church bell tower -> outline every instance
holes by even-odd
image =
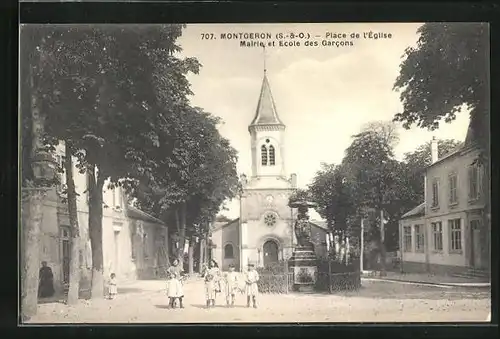
[[[265,68],[264,75],[259,98],[255,115],[248,128],[251,138],[252,172],[252,177],[285,177],[284,150],[284,135],[286,127],[279,117],[276,109]]]

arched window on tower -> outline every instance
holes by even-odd
[[[224,248],[224,258],[227,259],[233,259],[234,257],[234,250],[232,244],[226,244]]]
[[[274,146],[271,145],[269,148],[269,162],[271,166],[274,166],[275,164],[275,151]]]
[[[268,160],[267,147],[264,145],[262,145],[261,148],[261,162],[263,166],[267,166],[268,164]]]

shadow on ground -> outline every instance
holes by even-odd
[[[491,299],[491,290],[483,288],[469,288],[457,287],[447,288],[432,286],[414,285],[386,282],[363,282],[363,286],[359,290],[341,291],[333,291],[333,293],[321,292],[313,292],[301,293],[295,292],[288,294],[292,296],[312,296],[323,297],[334,296],[350,298],[394,299],[418,299],[439,300],[446,299],[450,300],[469,299]]]
[[[139,288],[125,287],[118,287],[118,294],[136,293],[139,293],[144,291],[144,290]]]
[[[219,305],[215,304],[217,305],[210,307],[213,308],[222,308],[226,309],[237,308],[247,308],[247,306],[245,305],[237,305],[229,306],[222,304]],[[192,304],[188,306],[190,306],[195,308],[206,309],[207,309],[207,306],[204,304]]]

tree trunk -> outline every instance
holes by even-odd
[[[202,273],[202,269],[203,265],[205,262],[205,247],[204,245],[205,241],[204,236],[201,240],[200,238],[200,245],[199,243],[200,249],[200,256],[199,261],[198,270],[200,274]]]
[[[166,256],[165,261],[166,267],[168,267],[171,265],[170,260],[170,240],[171,242],[169,233],[167,230],[165,238],[166,236],[166,238],[164,246],[165,248],[165,252],[164,252]]]
[[[190,275],[194,274],[194,240],[192,237],[190,240],[189,238],[188,257],[188,271]]]
[[[380,210],[380,263],[381,261],[380,273],[381,277],[386,275],[386,258],[385,237],[385,232],[384,215],[383,210]]]
[[[21,282],[22,286],[21,295],[21,312],[23,321],[28,319],[36,314],[38,302],[39,272],[40,265],[39,254],[39,245],[41,225],[43,217],[43,204],[46,193],[45,189],[39,189],[31,187],[27,190],[28,196],[28,217],[22,227],[22,261]],[[35,158],[42,144],[42,137],[44,124],[43,118],[40,114],[38,96],[35,86],[33,71],[31,70],[29,74],[29,80],[31,96],[31,103],[30,107],[32,130],[32,139],[30,156],[31,160]],[[33,169],[33,173],[42,174],[37,170]],[[34,165],[33,161],[30,165]]]
[[[92,278],[91,297],[95,299],[104,297],[103,254],[103,235],[102,230],[103,208],[103,190],[104,180],[100,174],[96,174],[96,169],[94,166],[88,170],[89,180],[89,234],[91,243],[92,259]]]
[[[28,319],[37,313],[39,278],[40,259],[39,261],[39,250],[40,228],[43,216],[43,202],[45,194],[44,190],[32,190],[27,193],[27,203],[28,211],[26,221],[22,226],[22,260],[21,281],[22,285],[21,296],[21,310],[23,321]]]
[[[186,205],[185,203],[181,203],[179,217],[180,215],[179,222],[179,246],[177,256],[178,259],[180,264],[183,265],[184,263],[184,251],[186,239]]]
[[[65,148],[65,161],[64,163],[66,175],[67,193],[69,219],[71,230],[71,249],[70,262],[69,283],[69,287],[67,301],[68,306],[78,303],[79,294],[80,272],[80,264],[79,260],[80,254],[80,236],[77,209],[77,200],[74,180],[73,175],[73,165],[70,147],[66,141]]]

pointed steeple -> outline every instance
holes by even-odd
[[[264,68],[264,75],[259,98],[255,116],[250,125],[284,125],[278,116],[273,97],[271,91],[268,79],[267,78],[266,71]]]

